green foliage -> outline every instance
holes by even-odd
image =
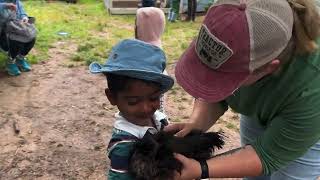
[[[7,57],[6,57],[5,53],[4,53],[0,51],[0,67],[4,67],[5,66],[5,62]]]
[[[227,123],[226,126],[227,128],[232,130],[239,131],[239,129],[236,124],[231,123]]]

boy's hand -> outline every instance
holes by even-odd
[[[12,11],[16,11],[17,10],[17,6],[13,3],[5,3],[5,8],[12,10]]]

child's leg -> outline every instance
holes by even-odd
[[[12,40],[8,40],[9,52],[9,56],[13,59],[15,59],[18,54],[20,54],[20,50],[24,48],[24,47],[23,43],[16,41]]]
[[[22,71],[26,72],[31,70],[31,67],[28,62],[26,57],[25,57],[30,51],[33,47],[35,43],[35,39],[33,39],[33,40],[27,43],[23,43],[20,50],[19,49],[19,53],[16,58],[16,63],[20,69]]]
[[[36,39],[33,39],[33,40],[27,43],[24,43],[22,49],[20,51],[20,55],[25,56],[27,55],[34,46]]]
[[[192,19],[192,14],[193,4],[193,0],[188,0],[187,3],[187,16],[186,20],[188,21]]]
[[[0,45],[1,49],[5,50],[3,51],[8,51],[9,50],[8,47],[6,35],[3,30],[0,35]]]
[[[180,0],[173,0],[172,5],[172,9],[173,11],[176,16],[179,14]]]
[[[197,6],[197,0],[191,0],[192,2],[191,16],[191,20],[194,21],[195,21],[196,12]]]

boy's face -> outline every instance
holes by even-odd
[[[132,123],[138,125],[149,125],[151,119],[154,113],[160,106],[160,97],[161,95],[159,86],[151,83],[149,84],[139,80],[133,80],[128,84],[128,88],[126,90],[119,92],[115,95],[110,92],[109,89],[106,89],[106,94],[109,100],[112,105],[116,105],[124,118],[125,118]]]

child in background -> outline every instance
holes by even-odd
[[[161,9],[153,7],[147,7],[143,8],[139,8],[137,11],[136,15],[135,34],[135,38],[140,40],[154,45],[160,47],[158,48],[162,48],[161,37],[164,31],[165,27],[165,17],[164,13]]]
[[[109,180],[124,180],[133,179],[128,172],[128,166],[130,153],[136,140],[142,138],[147,131],[154,133],[162,129],[167,124],[166,115],[158,111],[160,104],[160,95],[167,91],[173,86],[174,81],[170,76],[163,74],[166,62],[166,58],[164,52],[159,48],[150,44],[139,40],[128,39],[122,41],[113,47],[111,54],[104,65],[96,63],[92,63],[89,68],[92,73],[103,73],[107,79],[108,87],[105,91],[106,96],[112,105],[117,106],[119,111],[115,116],[116,119],[114,125],[112,136],[108,146],[108,156],[111,162],[108,177]]]
[[[186,20],[189,21],[193,21],[194,23],[196,16],[197,4],[197,0],[188,0],[187,16]]]
[[[182,0],[171,0],[169,1],[170,9],[168,13],[168,21],[171,22],[175,22],[179,17],[180,7],[181,2],[180,1]]]
[[[23,42],[13,38],[13,40],[5,30],[5,27],[7,22],[14,17],[26,24],[31,23],[28,16],[25,11],[23,5],[20,0],[0,0],[0,48],[8,53],[6,64],[6,70],[10,76],[17,76],[21,74],[21,71],[26,72],[31,71],[31,67],[26,57],[27,55],[35,45],[36,37],[27,42]]]
[[[147,7],[143,8],[139,8],[136,13],[135,32],[135,38],[140,40],[162,48],[162,46],[161,37],[164,31],[165,27],[165,17],[164,13],[161,9],[153,7]],[[160,101],[160,108],[159,110],[164,113],[165,113],[165,106],[164,108],[165,97],[166,96],[162,95]],[[163,74],[168,75],[167,71],[165,70],[164,70]]]

